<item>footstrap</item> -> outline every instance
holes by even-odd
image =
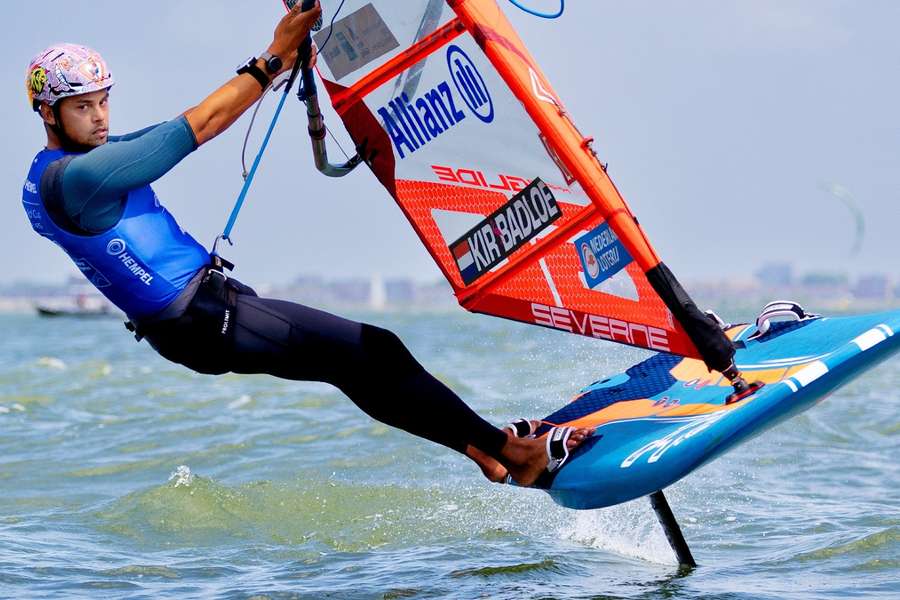
[[[777,300],[767,304],[756,319],[757,332],[747,338],[754,339],[764,336],[769,331],[772,321],[778,319],[784,319],[796,321],[801,321],[818,318],[820,315],[812,313],[807,313],[798,303],[787,300]]]
[[[556,474],[569,458],[570,454],[567,443],[571,435],[575,430],[575,427],[568,426],[566,427],[552,427],[547,434],[546,439],[546,451],[548,458],[548,465],[531,487],[542,489],[548,489],[551,485]],[[510,484],[517,484],[508,473],[503,483]]]
[[[532,438],[537,430],[533,427],[533,423],[529,419],[520,418],[504,426],[503,429],[511,432],[514,437],[521,438]]]
[[[555,427],[551,429],[547,436],[546,445],[546,449],[549,461],[546,470],[549,473],[554,473],[565,463],[569,456],[569,450],[567,446],[567,442],[572,433],[576,430],[570,426],[568,427]]]

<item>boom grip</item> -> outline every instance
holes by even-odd
[[[311,35],[307,35],[301,43],[298,49],[298,61],[301,71],[300,71],[302,86],[300,92],[305,98],[316,94],[316,86],[313,71],[308,67],[311,57],[312,42]],[[303,0],[301,7],[301,12],[306,12],[314,7],[316,0]]]

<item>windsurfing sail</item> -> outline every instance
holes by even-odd
[[[333,23],[313,36],[321,50],[317,67],[333,106],[373,172],[397,202],[466,309],[582,335],[702,359],[710,368],[721,371],[733,370],[733,346],[714,321],[699,311],[660,259],[592,149],[591,140],[581,134],[545,76],[494,0],[346,0]]]

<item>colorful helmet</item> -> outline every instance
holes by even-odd
[[[53,45],[35,56],[30,63],[26,76],[26,87],[29,100],[36,112],[41,102],[46,102],[51,106],[63,98],[93,92],[111,87],[115,83],[103,58],[96,51],[81,45],[63,43]]]

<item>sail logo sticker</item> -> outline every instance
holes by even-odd
[[[463,236],[449,246],[465,285],[472,283],[548,227],[563,215],[556,200],[548,186],[537,177],[535,180],[514,196],[510,200],[471,229]]]
[[[553,105],[558,108],[562,108],[561,104],[557,100],[552,92],[546,88],[544,86],[536,72],[529,66],[529,73],[532,90],[533,95],[538,99]]]
[[[385,130],[390,137],[400,159],[405,158],[456,126],[468,116],[463,107],[468,107],[470,113],[485,124],[494,120],[493,102],[483,78],[467,55],[458,46],[450,45],[447,51],[447,63],[453,86],[446,80],[413,98],[403,91],[377,110]]]
[[[583,263],[586,267],[586,272],[590,278],[598,278],[600,271],[600,264],[589,245],[586,242],[581,245],[581,255]]]
[[[457,45],[450,45],[447,52],[447,65],[457,89],[468,107],[476,117],[486,123],[490,123],[494,117],[493,103],[482,76],[467,55]]]
[[[356,11],[319,30],[313,37],[320,50],[320,58],[324,60],[334,79],[338,81],[378,59],[399,46],[398,41],[372,3],[367,3]],[[293,6],[298,0],[289,0]],[[330,44],[325,43],[330,39]]]
[[[667,352],[671,352],[667,331],[653,326],[625,321],[611,317],[590,314],[560,306],[550,306],[531,302],[531,323],[581,335]]]
[[[578,253],[587,286],[592,289],[624,268],[633,260],[613,230],[604,222],[586,234],[576,239],[574,243]]]

